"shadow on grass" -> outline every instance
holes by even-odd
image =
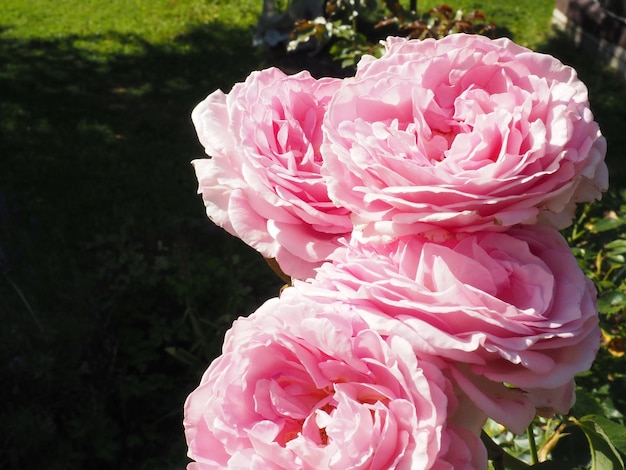
[[[180,469],[186,464],[181,405],[211,358],[219,353],[223,333],[237,315],[249,313],[281,286],[258,256],[206,220],[189,160],[203,155],[188,115],[195,104],[216,88],[228,89],[261,63],[248,34],[213,22],[164,46],[150,45],[137,36],[61,37],[51,41],[0,38],[0,310],[1,411],[0,468],[36,467],[49,469],[102,468]],[[108,42],[133,53],[104,54]]]

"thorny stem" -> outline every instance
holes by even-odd
[[[566,429],[567,423],[561,423],[558,427],[541,448],[538,453],[538,457],[541,462],[546,461],[550,453],[554,448],[558,442],[560,438],[564,437],[563,432]]]

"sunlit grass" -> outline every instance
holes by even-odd
[[[120,53],[129,54],[141,52],[143,43],[154,45],[176,44],[175,39],[199,27],[216,22],[238,28],[249,28],[255,23],[261,8],[261,1],[243,0],[235,2],[210,0],[201,2],[192,0],[60,0],[56,1],[40,0],[3,0],[0,21],[1,37],[53,40],[63,37],[74,37],[73,46],[104,54]],[[141,42],[130,40],[126,37],[141,38]]]

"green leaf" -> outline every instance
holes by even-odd
[[[605,248],[612,250],[612,252],[617,253],[626,253],[626,240],[624,239],[617,239],[612,241],[605,244]]]
[[[576,416],[596,415],[604,412],[602,405],[596,394],[588,392],[577,386],[576,393],[576,401],[572,410],[572,413]]]
[[[615,263],[620,264],[624,264],[626,260],[622,254],[616,254],[612,252],[608,252],[610,253],[607,253],[607,258],[608,258]]]
[[[623,219],[606,218],[600,219],[594,222],[589,224],[588,229],[594,232],[602,232],[610,230],[617,228],[626,223],[626,220]]]
[[[614,313],[623,309],[626,304],[626,294],[617,290],[614,290],[603,293],[601,297],[598,300],[598,308],[601,313]]]
[[[624,463],[619,453],[601,427],[597,425],[593,418],[597,415],[590,415],[579,420],[575,424],[584,432],[589,444],[591,455],[591,470],[625,470]]]
[[[607,437],[615,448],[621,453],[626,455],[626,427],[615,422],[603,416],[597,415],[590,415],[581,418],[581,421],[589,421],[594,423],[597,429],[601,429],[602,433]]]

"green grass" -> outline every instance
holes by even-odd
[[[279,287],[260,258],[207,222],[189,161],[203,155],[189,118],[192,107],[215,87],[227,89],[260,65],[261,57],[251,46],[251,32],[259,6],[254,2],[231,3],[180,1],[140,2],[3,2],[0,41],[0,268],[0,318],[6,327],[0,330],[0,360],[2,366],[0,468],[35,466],[51,469],[86,468],[171,468],[186,462],[182,426],[182,402],[196,384],[209,359],[219,353],[222,334],[235,316],[249,312]]]
[[[262,1],[133,0],[95,1],[0,0],[0,281],[0,364],[3,386],[0,390],[0,468],[33,467],[51,469],[98,468],[169,469],[185,465],[181,405],[211,358],[219,353],[223,333],[234,317],[251,312],[265,298],[276,293],[280,284],[257,254],[212,225],[205,217],[190,160],[204,155],[188,116],[196,103],[218,87],[227,91],[252,70],[268,65],[268,57],[251,47],[251,36]],[[458,2],[454,6],[481,9],[523,45],[566,48],[547,39],[551,2]],[[584,65],[584,78],[591,82],[592,97],[612,148],[623,148],[623,89],[593,65]]]
[[[164,44],[176,37],[189,31],[195,27],[214,22],[245,28],[253,26],[262,4],[253,0],[243,0],[236,2],[209,0],[201,2],[186,0],[113,0],[105,2],[98,0],[59,0],[52,2],[45,0],[2,0],[3,14],[0,23],[10,28],[14,35],[26,38],[50,39],[61,36],[76,35],[84,36],[105,35],[112,32],[137,35],[154,44]]]

